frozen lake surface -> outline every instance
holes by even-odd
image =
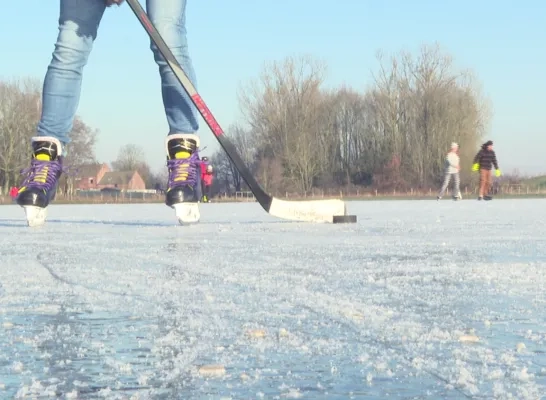
[[[495,200],[491,202],[415,201],[349,202],[349,212],[358,215],[358,223],[344,225],[296,223],[271,218],[255,203],[202,205],[202,223],[189,227],[177,226],[173,211],[163,205],[52,205],[46,227],[26,228],[22,210],[14,205],[0,208],[0,398],[147,399],[426,399],[542,399],[546,390],[546,200]]]

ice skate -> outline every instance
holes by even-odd
[[[200,216],[200,212],[199,208],[198,203],[185,202],[183,203],[178,203],[173,205],[172,207],[175,211],[176,217],[181,225],[188,225],[193,224],[199,222]]]
[[[173,134],[166,138],[167,165],[169,173],[169,179],[167,188],[165,201],[166,205],[174,209],[177,218],[180,224],[185,225],[199,222],[200,217],[199,204],[199,195],[196,190],[199,180],[200,163],[198,153],[200,142],[199,137],[194,134]]]
[[[47,217],[47,208],[43,208],[35,206],[23,206],[28,226],[31,227],[35,227],[44,225]]]
[[[47,208],[50,202],[54,200],[59,180],[63,170],[62,163],[62,147],[60,142],[56,138],[50,137],[32,137],[32,146],[33,152],[30,167],[22,171],[25,178],[18,192],[16,200],[17,204],[24,208],[25,213],[28,226],[33,227],[44,225],[47,215]]]

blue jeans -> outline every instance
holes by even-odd
[[[77,109],[80,96],[83,70],[93,46],[101,20],[106,8],[104,0],[60,0],[59,32],[53,55],[44,80],[42,114],[37,129],[37,136],[53,136],[66,145],[70,140],[69,136]],[[196,80],[187,45],[185,21],[186,0],[146,0],[146,7],[149,17],[194,85]],[[156,62],[159,68],[163,101],[170,133],[195,133],[198,129],[197,111],[190,99],[154,45],[150,44]]]

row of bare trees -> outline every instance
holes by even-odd
[[[273,62],[265,67],[260,77],[242,90],[240,102],[246,123],[229,128],[228,134],[259,181],[272,193],[290,191],[305,193],[315,188],[329,188],[354,185],[364,185],[379,188],[431,187],[437,185],[442,178],[446,153],[452,140],[460,144],[463,179],[468,179],[471,160],[483,139],[490,117],[488,104],[471,72],[456,70],[451,57],[443,53],[437,45],[422,47],[417,55],[402,52],[390,58],[378,53],[379,68],[372,76],[371,84],[362,91],[347,87],[325,89],[325,65],[311,57],[290,57],[280,62]],[[241,190],[242,180],[221,149],[213,156],[216,164],[218,189],[224,191]]]

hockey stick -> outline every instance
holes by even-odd
[[[263,209],[271,215],[284,219],[314,222],[356,222],[356,216],[346,216],[346,210],[345,203],[340,199],[303,201],[284,201],[267,194],[255,179],[241,158],[236,148],[230,139],[224,135],[224,132],[188,77],[145,12],[138,0],[127,0],[128,4],[171,69],[201,115],[215,136],[221,146],[233,163]]]

